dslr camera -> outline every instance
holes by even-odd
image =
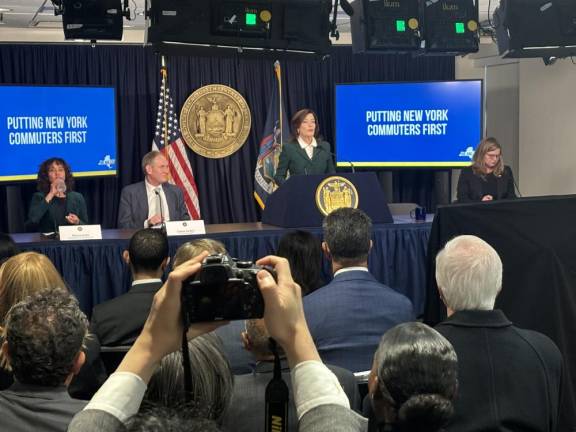
[[[250,261],[241,261],[233,259],[228,255],[222,254],[207,256],[203,261],[200,272],[183,282],[181,298],[183,322],[186,327],[195,322],[207,322],[225,320],[238,320],[262,318],[264,313],[264,302],[257,281],[256,275],[260,270],[265,269],[276,279],[275,271],[268,267],[257,266]]]

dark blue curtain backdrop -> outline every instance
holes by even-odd
[[[122,187],[143,179],[140,167],[141,158],[151,147],[160,84],[159,57],[148,47],[119,45],[77,46],[57,45],[0,45],[0,84],[112,85],[116,87],[118,100],[119,176],[115,178],[77,180],[77,189],[86,197],[91,223],[99,223],[105,228],[115,228],[119,195]],[[239,151],[227,158],[215,160],[203,158],[190,151],[189,156],[198,186],[202,216],[206,223],[226,223],[258,221],[260,215],[252,195],[254,170],[260,136],[263,128],[273,81],[273,59],[259,59],[179,56],[167,58],[170,89],[178,112],[188,96],[199,87],[209,84],[223,84],[233,87],[245,97],[252,112],[252,129],[246,143]],[[282,60],[284,83],[284,105],[289,115],[302,107],[310,107],[318,113],[322,134],[333,144],[334,82],[454,80],[454,59],[450,57],[420,57],[415,59],[405,55],[354,55],[348,46],[334,47],[332,55],[326,60]],[[390,201],[414,201],[431,208],[449,197],[438,198],[437,189],[446,189],[445,185],[438,185],[438,173],[427,169],[393,172],[394,187]],[[0,187],[0,231],[23,232],[29,200],[35,189],[34,182]],[[10,163],[3,154],[1,163]]]

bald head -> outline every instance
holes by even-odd
[[[493,309],[496,298],[502,286],[502,263],[498,254],[488,243],[478,237],[470,235],[463,235],[450,240],[436,258],[436,280],[447,307],[453,311],[466,310],[489,310]]]

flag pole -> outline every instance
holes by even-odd
[[[280,130],[283,131],[283,113],[282,92],[281,69],[279,60],[276,60],[274,64],[274,68],[277,79],[278,84],[279,104],[279,118]],[[280,135],[280,148],[283,149],[283,132]]]
[[[164,55],[162,55],[161,60],[162,92],[162,97],[164,105],[163,114],[163,129],[164,145],[162,149],[162,153],[166,155],[166,150],[169,142],[168,131],[168,111],[167,107],[168,101],[167,94],[167,71],[165,59]]]

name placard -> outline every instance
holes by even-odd
[[[192,235],[205,234],[206,232],[204,222],[203,220],[188,220],[184,221],[169,221],[165,223],[167,236],[181,236]]]
[[[102,238],[101,225],[67,225],[65,226],[59,226],[59,236],[60,240],[65,241],[95,240],[101,240]]]

